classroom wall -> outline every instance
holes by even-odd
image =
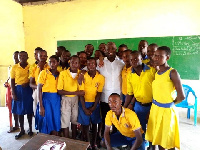
[[[4,82],[7,80],[8,76],[8,67],[9,65],[13,65],[13,61],[12,57],[14,51],[20,51],[25,49],[24,33],[23,24],[23,19],[22,6],[18,3],[11,0],[0,0],[0,53],[1,51],[0,58],[0,106],[4,106],[5,104],[5,89],[3,86]]]

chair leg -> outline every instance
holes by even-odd
[[[194,112],[194,126],[198,125],[197,124],[197,105],[195,105]]]
[[[190,119],[190,108],[188,108],[187,113],[187,118]]]

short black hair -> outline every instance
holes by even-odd
[[[99,52],[103,55],[102,51],[101,50],[97,50],[94,52]]]
[[[131,53],[133,51],[129,49],[126,50],[121,53],[130,52]]]
[[[15,51],[13,54],[19,53],[19,51]]]
[[[148,46],[148,42],[145,40],[140,40],[140,42],[146,42]]]
[[[159,46],[155,43],[152,43],[148,46],[153,46],[157,47]]]
[[[161,46],[160,48],[159,46],[157,50],[162,50],[166,52],[166,54],[170,56],[171,55],[171,51],[169,47],[165,46]]]
[[[85,44],[85,48],[88,46],[92,46],[93,48],[95,47],[91,44],[87,44],[86,46]]]
[[[79,62],[80,60],[80,59],[77,55],[73,55],[70,57],[70,61],[72,58],[78,58]]]
[[[130,53],[132,54],[138,54],[142,56],[141,52],[136,50],[135,50]]]
[[[91,60],[95,60],[95,61],[97,60],[93,57],[89,57],[87,60],[87,61]]]
[[[59,46],[56,48],[60,48],[62,51],[65,50],[67,49],[63,46]]]
[[[42,49],[42,50],[39,51],[39,53],[44,52],[48,53],[47,52],[47,51]]]
[[[78,56],[82,53],[86,54],[87,57],[87,53],[85,51],[81,51],[76,53],[79,53],[77,54]]]
[[[120,98],[121,99],[120,95],[117,93],[113,93],[109,96],[116,96]]]
[[[36,47],[35,50],[39,50],[37,51],[44,50],[40,47]]]
[[[59,57],[55,55],[53,55],[48,58],[51,59],[52,58],[57,60],[58,63],[59,61]]]
[[[29,54],[25,51],[21,51],[18,53],[26,53],[27,55]]]
[[[127,45],[125,44],[121,44],[118,48],[122,47],[126,47],[128,49]]]

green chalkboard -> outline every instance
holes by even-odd
[[[85,45],[89,44],[93,44],[95,48],[95,50],[97,50],[100,43],[106,43],[110,41],[115,42],[117,46],[117,47],[122,44],[126,44],[130,50],[137,50],[139,41],[142,40],[147,40],[149,44],[151,43],[155,43],[159,45],[160,46],[167,46],[171,48],[172,52],[170,60],[168,62],[170,66],[178,70],[179,73],[182,79],[196,80],[200,80],[200,35],[194,35],[192,36],[180,36],[158,37],[151,37],[133,38],[113,39],[91,40],[68,40],[58,41],[57,44],[59,46],[64,46],[69,50],[70,50],[72,54],[76,54],[76,52],[84,50]]]

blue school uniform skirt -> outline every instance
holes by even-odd
[[[43,106],[45,110],[45,115],[43,118],[39,113],[39,102],[37,106],[35,120],[35,124],[36,130],[39,130],[39,132],[47,134],[50,134],[52,130],[53,131],[59,131],[61,127],[61,96],[56,93],[51,93],[43,92],[42,96],[42,100]]]
[[[31,86],[23,87],[21,85],[17,85],[16,87],[15,85],[15,91],[17,98],[17,100],[12,100],[12,113],[19,115],[32,114],[33,112],[33,103],[32,92],[33,94],[32,88],[29,87]]]

